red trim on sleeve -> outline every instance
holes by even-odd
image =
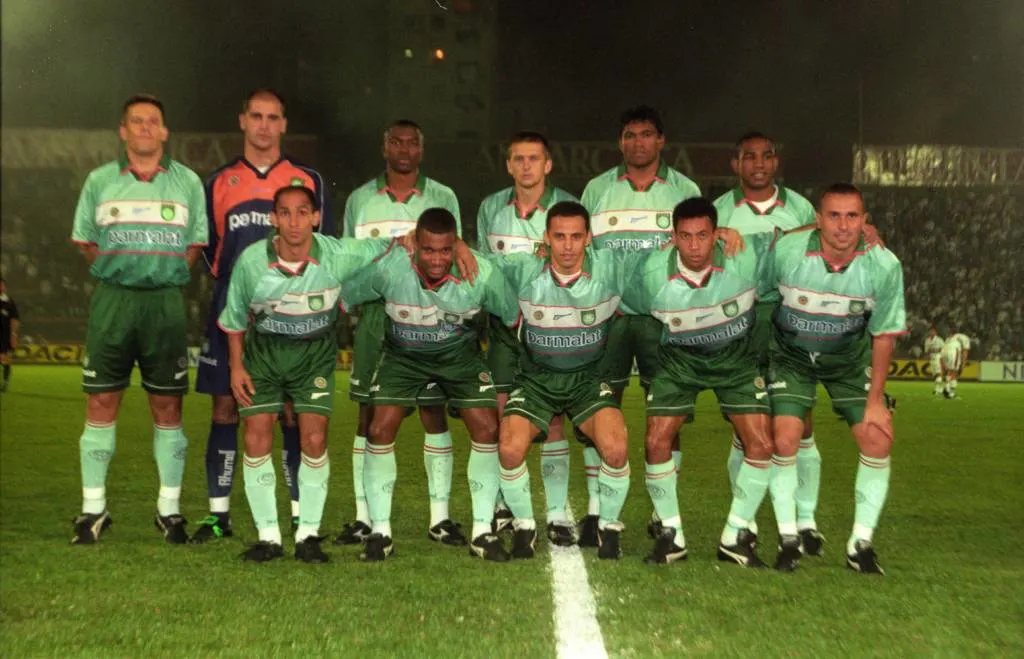
[[[240,334],[244,334],[246,330],[232,330],[224,327],[218,319],[216,322],[216,324],[220,330],[226,334],[230,334],[235,335]]]

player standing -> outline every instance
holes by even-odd
[[[186,340],[186,316],[181,288],[190,280],[190,270],[207,242],[207,219],[202,183],[196,174],[167,155],[164,148],[168,135],[162,103],[152,96],[136,95],[124,102],[119,135],[125,147],[119,158],[92,171],[87,177],[76,208],[72,240],[79,245],[98,283],[91,297],[82,386],[87,395],[86,423],[80,442],[83,499],[82,514],[75,519],[73,544],[93,544],[112,521],[107,509],[105,485],[108,467],[115,448],[115,427],[123,391],[129,385],[132,367],[137,360],[154,422],[153,443],[160,481],[155,524],[170,544],[187,543],[186,520],[180,513],[180,494],[188,442],[181,429],[182,395],[188,391],[188,362]]]
[[[746,454],[734,484],[732,504],[718,550],[718,558],[748,567],[765,567],[754,551],[753,534],[747,529],[768,489],[772,451],[771,424],[768,394],[751,335],[756,301],[763,278],[761,272],[772,234],[762,234],[752,238],[753,245],[729,259],[716,239],[717,211],[710,201],[701,197],[680,202],[673,211],[674,248],[653,253],[645,262],[642,285],[627,291],[624,298],[631,308],[650,314],[664,326],[658,356],[660,367],[651,383],[647,397],[646,486],[663,527],[647,560],[651,563],[668,563],[687,558],[687,551],[676,492],[678,470],[671,456],[672,444],[687,417],[693,415],[697,396],[701,390],[714,389],[721,410],[740,436]]]
[[[962,333],[955,333],[945,340],[942,350],[943,373],[945,384],[943,392],[946,399],[955,399],[959,376],[968,359],[970,346],[970,339]]]
[[[0,386],[0,393],[6,392],[10,380],[12,351],[18,346],[18,332],[20,317],[16,304],[7,292],[6,281],[0,277],[0,363],[3,369],[2,382]]]
[[[384,131],[382,153],[385,160],[385,171],[353,191],[346,203],[344,215],[344,236],[356,238],[393,237],[406,234],[415,229],[417,220],[427,208],[444,207],[460,222],[458,200],[451,189],[419,172],[424,149],[424,136],[418,124],[409,120],[397,120]],[[372,532],[363,484],[363,469],[366,443],[373,412],[370,396],[370,383],[381,355],[387,321],[383,303],[378,301],[362,305],[354,336],[354,352],[350,383],[350,398],[359,403],[359,423],[353,445],[352,473],[356,504],[356,521],[347,524],[334,541],[338,544],[356,544],[366,539]],[[420,417],[426,430],[423,449],[430,501],[429,536],[446,544],[464,545],[466,540],[450,517],[448,508],[453,466],[452,442],[442,401],[420,407]]]
[[[546,181],[553,165],[547,139],[538,132],[524,131],[514,135],[508,145],[506,167],[515,184],[483,199],[477,217],[477,249],[484,254],[532,253],[543,242],[548,208],[561,201],[577,201],[572,195]],[[550,540],[558,546],[570,546],[576,542],[573,520],[569,518],[567,509],[570,459],[568,442],[563,435],[563,418],[555,416],[547,431],[541,457],[541,469],[547,501],[547,532]],[[502,415],[515,374],[519,367],[521,346],[510,329],[495,315],[490,315],[488,333],[488,362],[497,394],[498,416]],[[495,516],[497,530],[501,530],[513,518],[507,508],[500,504]]]
[[[626,110],[620,117],[618,142],[624,162],[587,182],[581,202],[591,215],[594,247],[629,252],[646,252],[660,247],[671,240],[673,208],[682,200],[700,195],[700,189],[693,181],[671,167],[660,158],[665,143],[664,126],[659,113],[649,106],[639,106]],[[634,315],[624,306],[629,315],[614,319],[608,339],[607,377],[620,403],[635,360],[639,369],[641,385],[646,389],[657,369],[657,351],[661,335],[661,324],[649,315]],[[587,515],[581,522],[579,545],[596,547],[599,504],[598,473],[601,462],[597,450],[585,440],[584,456],[589,498]],[[676,442],[672,453],[677,469],[682,457]]]
[[[226,304],[217,322],[228,337],[232,391],[238,402],[240,416],[245,419],[243,468],[246,494],[260,539],[243,553],[243,559],[262,563],[284,555],[276,505],[276,478],[271,456],[274,423],[289,399],[298,418],[302,461],[297,474],[299,490],[299,520],[295,537],[295,558],[310,563],[328,562],[318,534],[327,493],[330,469],[326,440],[328,423],[331,416],[337,351],[336,323],[342,281],[386,251],[389,240],[357,241],[314,235],[320,218],[317,194],[298,182],[278,189],[272,197],[271,220],[277,235],[248,246],[237,259],[230,281]]]
[[[774,567],[787,572],[796,568],[801,554],[793,497],[797,488],[796,456],[807,412],[814,407],[817,382],[821,382],[829,393],[834,409],[847,421],[861,454],[856,480],[855,522],[846,547],[847,565],[858,572],[883,574],[871,541],[888,492],[893,427],[883,392],[897,335],[905,331],[903,272],[899,260],[884,247],[866,247],[862,233],[867,217],[861,192],[853,185],[840,183],[830,186],[822,195],[816,230],[792,233],[778,240],[770,264],[770,283],[777,288],[782,301],[774,317],[770,354],[769,383],[774,420],[774,472],[770,487],[780,534],[780,550]]]
[[[590,215],[580,203],[565,201],[554,205],[547,211],[545,240],[549,258],[523,253],[493,257],[516,292],[522,317],[519,332],[524,354],[503,414],[499,437],[502,494],[515,517],[511,555],[515,558],[533,558],[536,533],[526,456],[531,443],[557,414],[568,414],[573,424],[596,444],[601,464],[597,478],[601,491],[597,537],[599,558],[614,559],[621,557],[620,537],[624,527],[619,517],[627,495],[630,475],[627,451],[627,433],[621,409],[610,384],[602,380],[602,356],[606,348],[612,319],[619,309],[621,296],[648,253],[591,249]]]
[[[273,197],[276,190],[289,185],[303,185],[314,191],[321,220],[315,231],[328,236],[335,236],[333,216],[323,178],[316,170],[302,165],[282,152],[282,139],[287,129],[284,100],[270,89],[256,89],[243,102],[238,124],[244,136],[243,155],[222,166],[207,179],[206,187],[210,242],[203,254],[215,283],[197,376],[196,391],[212,396],[212,416],[206,451],[206,468],[210,515],[203,520],[190,541],[200,543],[232,534],[229,507],[237,454],[239,415],[236,401],[231,390],[227,335],[216,324],[226,302],[231,274],[236,260],[247,247],[270,234]],[[287,408],[281,418],[283,472],[290,491],[293,524],[299,515],[297,474],[300,462],[299,429]]]
[[[456,220],[449,210],[431,207],[417,221],[415,255],[397,248],[342,286],[342,298],[346,306],[383,298],[390,328],[371,388],[374,411],[364,465],[364,485],[373,533],[366,539],[363,560],[379,561],[390,556],[394,548],[390,520],[397,470],[393,446],[407,409],[434,398],[457,406],[471,436],[471,450],[467,469],[473,508],[470,554],[489,560],[509,560],[499,536],[491,532],[492,519],[499,487],[496,400],[494,383],[479,347],[474,318],[484,309],[500,316],[505,324],[514,324],[519,314],[515,299],[500,272],[487,261],[479,261],[479,273],[473,282],[460,277],[452,264],[458,241]]]
[[[930,371],[934,378],[934,394],[937,396],[943,394],[944,388],[944,383],[942,363],[942,354],[945,342],[941,336],[939,336],[935,327],[931,327],[923,345],[924,353],[928,356]]]

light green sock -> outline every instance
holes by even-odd
[[[682,457],[682,450],[672,450],[672,460],[675,466],[677,473],[681,473]]]
[[[588,498],[588,515],[598,515],[600,511],[599,477],[602,460],[599,453],[595,447],[590,446],[586,446],[583,450]]]
[[[599,483],[602,493],[600,500],[599,528],[603,529],[610,524],[620,524],[620,517],[628,492],[630,471],[628,462],[621,468],[611,467],[602,461],[600,470]]]
[[[308,456],[304,451],[301,455],[301,462],[298,470],[299,508],[299,524],[295,539],[298,543],[308,537],[314,537],[318,536],[328,491],[328,486],[330,474],[330,462],[326,449],[322,456],[315,458]]]
[[[562,440],[543,444],[540,462],[547,506],[547,522],[568,522],[567,510],[569,481],[570,453],[568,440]]]
[[[727,467],[731,490],[735,491],[738,474],[744,461],[744,448],[742,442],[734,432],[727,462]]]
[[[116,440],[116,422],[108,424],[95,424],[86,422],[80,441],[80,459],[83,495],[82,513],[101,514],[106,508],[105,483],[109,464],[115,452]]]
[[[506,502],[514,517],[518,528],[531,528],[535,526],[529,471],[525,462],[517,467],[509,469],[500,466],[500,488]]]
[[[367,443],[366,448],[364,468],[364,485],[373,533],[379,533],[384,536],[392,537],[390,523],[393,493],[397,477],[397,466],[394,451],[394,442],[387,444],[379,444]]]
[[[673,459],[663,463],[655,464],[646,463],[645,481],[647,489],[655,510],[656,515],[663,525],[672,527],[681,530],[681,523],[677,493],[677,487],[678,473]]]
[[[180,513],[180,494],[185,466],[188,442],[180,426],[169,427],[155,425],[153,437],[154,454],[157,464],[160,483],[160,490],[157,503],[158,513],[162,516],[176,515]]]
[[[772,460],[772,472],[770,476],[769,487],[772,498],[773,507],[780,535],[793,536],[797,535],[795,502],[794,498],[798,480],[795,456],[785,457],[773,455]]]
[[[473,518],[473,526],[471,540],[482,534],[490,532],[495,505],[500,488],[499,462],[498,445],[471,442],[471,450],[467,467],[467,475],[470,489]]]
[[[849,551],[857,538],[871,542],[873,531],[877,526],[887,495],[891,471],[890,457],[882,458],[872,458],[861,454],[855,484],[856,501],[854,530],[848,545]]]
[[[727,522],[721,538],[722,544],[729,546],[735,545],[739,531],[748,527],[749,521],[753,519],[764,498],[768,488],[771,475],[771,462],[767,460],[760,460],[746,459],[741,465],[733,491],[733,498]]]
[[[818,502],[820,485],[821,469],[821,457],[812,433],[810,437],[801,439],[797,455],[797,463],[798,484],[795,496],[798,529],[816,529],[815,514]]]
[[[423,447],[424,465],[427,473],[428,489],[430,500],[430,527],[434,526],[450,517],[448,509],[452,484],[453,462],[453,442],[450,432],[436,434],[426,433]]]
[[[364,466],[365,450],[367,441],[366,437],[357,435],[354,439],[353,443],[352,458],[352,478],[356,509],[356,519],[369,526],[370,520],[366,500],[363,470]]]
[[[246,496],[252,512],[255,525],[259,534],[259,540],[281,544],[281,536],[278,524],[278,515],[276,503],[276,474],[270,454],[258,457],[253,457],[246,454],[243,458],[243,470]]]

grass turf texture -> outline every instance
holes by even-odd
[[[540,538],[537,560],[495,565],[470,558],[464,548],[443,547],[426,539],[428,511],[419,422],[408,418],[398,439],[399,480],[394,507],[395,557],[381,565],[362,564],[356,547],[327,547],[333,562],[324,566],[299,564],[291,558],[292,542],[286,539],[286,557],[268,565],[246,565],[236,556],[255,537],[238,470],[233,496],[235,537],[206,546],[167,547],[152,525],[157,485],[146,399],[138,387],[127,391],[118,427],[118,445],[108,481],[108,500],[115,523],[96,547],[69,547],[70,520],[80,509],[78,446],[84,407],[77,369],[18,366],[0,406],[0,623],[4,656],[248,656],[252,655],[510,657],[555,655],[547,542]],[[1021,469],[1015,455],[1023,432],[1020,410],[1024,389],[1010,385],[961,384],[959,401],[935,399],[929,383],[893,383],[889,389],[899,398],[892,487],[876,540],[886,578],[856,575],[843,567],[843,548],[852,520],[856,450],[845,426],[829,412],[824,393],[814,419],[824,469],[818,524],[828,538],[825,558],[806,558],[795,575],[748,571],[715,561],[714,551],[730,500],[724,465],[730,437],[709,393],[700,397],[697,423],[686,427],[679,494],[691,559],[682,564],[654,567],[640,562],[651,546],[643,530],[651,508],[643,483],[643,411],[638,386],[630,387],[624,408],[631,433],[632,488],[625,513],[624,556],[620,562],[602,562],[588,549],[585,560],[610,656],[868,656],[1024,656],[1024,602]],[[352,514],[350,454],[355,406],[339,395],[330,437],[333,466],[324,530],[332,535]],[[208,397],[186,396],[185,428],[191,447],[182,511],[193,521],[207,514],[203,456],[209,416]],[[452,512],[468,528],[471,508],[464,474],[469,442],[461,423],[453,422],[456,460]],[[581,455],[574,445],[571,502],[578,515],[587,506]],[[761,557],[771,563],[776,540],[768,501],[759,513]],[[536,450],[531,461],[536,512],[544,514]],[[278,477],[282,529],[288,534],[287,491]]]

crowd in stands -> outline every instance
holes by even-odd
[[[917,354],[930,326],[935,326],[943,336],[959,331],[972,338],[971,357],[1009,361],[1024,360],[1024,263],[1018,255],[1024,244],[1024,191],[1006,188],[907,188],[880,187],[865,189],[868,208],[887,246],[898,255],[904,266],[909,335],[900,340],[898,350],[901,357]],[[2,224],[0,269],[21,311],[24,339],[38,342],[79,342],[84,339],[89,296],[94,286],[84,260],[68,239],[82,177],[63,170],[4,170],[2,178]],[[201,262],[186,293],[190,345],[200,345],[212,286]],[[471,221],[476,213],[464,208],[463,216]]]

